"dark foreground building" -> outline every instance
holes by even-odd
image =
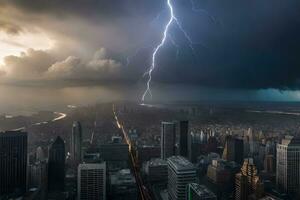
[[[63,140],[63,139],[58,136],[55,141],[51,145],[49,149],[48,178],[48,187],[49,191],[63,191],[64,189],[65,175],[65,144]]]
[[[180,121],[179,125],[180,133],[179,154],[182,156],[187,158],[188,156],[188,121]]]
[[[26,191],[26,177],[27,155],[27,133],[18,131],[9,131],[0,133],[0,200],[2,196],[11,196],[9,195],[18,196],[24,194]]]

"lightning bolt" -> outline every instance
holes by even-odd
[[[150,96],[152,99],[152,95],[150,87],[152,79],[152,73],[156,66],[156,61],[157,55],[159,51],[164,45],[168,36],[169,28],[174,22],[187,40],[189,44],[189,46],[192,50],[195,55],[194,47],[193,49],[193,43],[191,39],[187,33],[179,22],[174,13],[173,4],[172,6],[171,0],[167,0],[167,3],[170,14],[170,17],[165,27],[161,41],[154,49],[152,56],[152,62],[150,67],[146,73],[145,72],[144,76],[148,75],[148,79],[146,85],[146,89],[144,92],[142,96],[142,102],[144,102],[147,95],[151,95]]]

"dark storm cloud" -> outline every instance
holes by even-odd
[[[199,41],[205,43],[205,48],[200,45],[195,45],[197,52],[196,62],[189,49],[183,50],[181,55],[177,61],[174,58],[175,50],[165,50],[161,52],[160,61],[160,65],[154,74],[155,81],[190,83],[216,87],[239,88],[249,88],[253,89],[264,88],[295,89],[299,89],[300,67],[300,2],[296,0],[289,0],[285,1],[275,0],[267,0],[239,1],[235,0],[225,1],[195,1],[199,7],[205,9],[218,21],[214,23],[203,21],[204,17],[199,18],[195,20],[195,15],[188,13],[185,9],[186,3],[182,3],[182,20],[194,41]],[[169,45],[169,49],[174,48]]]
[[[159,10],[162,6],[162,1],[158,0],[150,0],[152,1],[144,0],[70,0],[30,0],[3,0],[3,5],[10,5],[22,10],[29,12],[37,13],[41,13],[53,15],[60,17],[71,14],[89,17],[93,17],[101,16],[95,20],[99,21],[103,18],[113,20],[113,18],[121,18],[131,16],[143,16],[147,15]]]
[[[18,35],[21,31],[22,33],[22,28],[20,26],[8,21],[2,20],[0,20],[0,31],[3,31],[9,34],[14,35]]]
[[[192,84],[204,86],[231,88],[247,88],[258,89],[262,88],[299,89],[300,67],[300,0],[253,0],[249,1],[233,0],[193,0],[199,12],[192,12],[190,0],[174,0],[175,10],[179,20],[194,41],[195,57],[189,47],[181,32],[172,26],[171,34],[180,47],[180,54],[176,60],[176,49],[169,40],[166,45],[159,53],[157,67],[153,74],[154,81],[158,82]],[[140,81],[143,73],[150,64],[151,50],[159,41],[162,32],[162,28],[168,16],[164,0],[76,0],[70,1],[64,0],[3,0],[0,4],[16,8],[24,14],[51,17],[51,26],[46,23],[41,24],[45,30],[48,27],[63,43],[66,38],[71,38],[79,44],[73,46],[84,49],[84,52],[95,52],[97,48],[107,48],[116,54],[112,57],[118,61],[118,76],[110,75],[105,78],[112,76],[114,81],[131,80]],[[57,60],[56,67],[58,71],[64,65],[73,70],[79,66],[88,66],[74,62],[81,56],[69,57]],[[76,16],[73,20],[65,21],[63,25],[57,26],[52,20],[62,21]],[[134,56],[132,55],[141,47],[148,47]],[[160,18],[150,25],[153,18],[159,14]],[[110,25],[96,29],[95,27],[101,24]],[[128,67],[126,63],[127,55],[131,58]],[[85,19],[79,22],[79,18]],[[98,22],[87,25],[90,22]],[[94,80],[96,75],[88,72],[93,75]],[[104,76],[101,74],[99,79]]]

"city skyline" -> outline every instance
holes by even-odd
[[[254,0],[248,1],[232,0],[6,0],[0,0],[0,200],[205,200],[300,200],[300,192],[300,0]]]

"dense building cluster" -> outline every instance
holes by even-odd
[[[191,113],[176,110],[152,108],[127,107],[121,104],[112,108],[113,114],[109,116],[103,115],[103,120],[110,121],[111,125],[99,122],[99,111],[97,111],[97,119],[92,123],[87,120],[75,120],[69,127],[69,136],[57,136],[42,145],[40,141],[33,145],[27,137],[31,134],[24,131],[8,131],[0,133],[0,199],[45,199],[112,200],[156,199],[161,200],[200,200],[233,199],[237,200],[268,199],[300,199],[300,140],[296,134],[276,134],[251,127],[238,129],[216,122],[215,128],[208,123],[198,124],[197,110],[192,109]],[[99,136],[102,127],[114,127],[110,137]],[[160,117],[151,119],[147,117],[148,114]],[[222,130],[220,126],[228,127]]]

